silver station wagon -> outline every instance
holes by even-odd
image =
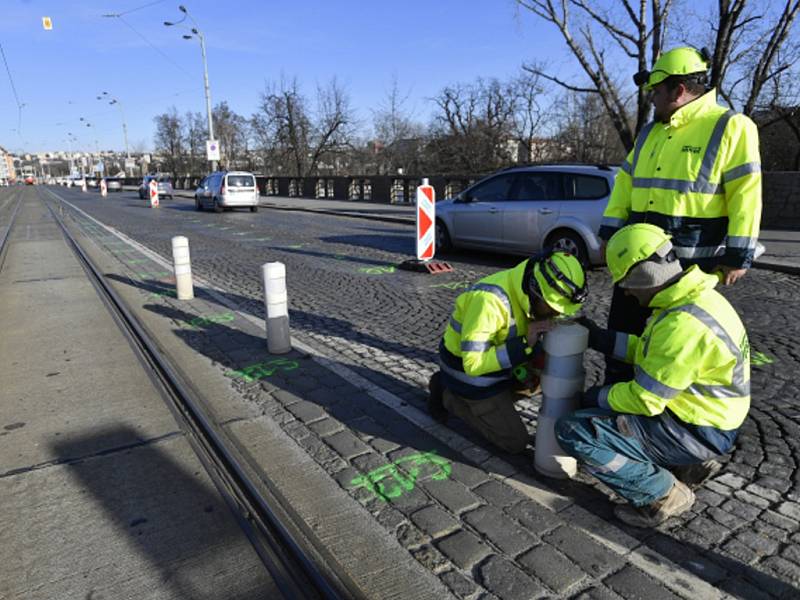
[[[538,165],[510,168],[493,174],[468,187],[455,197],[436,203],[436,241],[438,249],[463,248],[480,249],[528,256],[548,246],[573,253],[586,265],[602,264],[600,241],[597,236],[603,212],[609,199],[617,167],[582,165]]]

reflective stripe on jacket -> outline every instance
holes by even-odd
[[[528,261],[524,261],[516,267],[499,272],[483,279],[457,297],[454,310],[446,328],[440,347],[440,362],[443,384],[460,396],[472,399],[482,399],[496,394],[509,387],[513,380],[512,369],[526,360],[531,351],[525,338],[529,322],[530,300],[522,288],[523,278]]]
[[[667,411],[714,447],[731,443],[734,436],[723,434],[738,429],[748,413],[750,402],[750,378],[749,345],[745,329],[737,313],[724,297],[713,289],[718,280],[715,276],[705,274],[696,266],[691,266],[678,282],[656,294],[649,305],[655,309],[641,337],[617,333],[614,356],[636,365],[634,380],[602,388],[599,403],[618,412],[651,416],[659,415]]]
[[[714,89],[680,108],[672,116],[669,123],[651,122],[640,131],[633,148],[617,173],[614,188],[604,214],[599,236],[607,241],[618,228],[630,223],[647,222],[660,226],[673,236],[676,253],[684,264],[706,259],[736,267],[750,267],[760,227],[761,207],[761,169],[757,128],[749,118],[718,105]]]

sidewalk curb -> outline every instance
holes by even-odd
[[[766,261],[757,261],[752,264],[752,268],[780,272],[795,275],[800,275],[800,265],[795,265]]]

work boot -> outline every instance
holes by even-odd
[[[443,387],[441,383],[441,372],[436,372],[431,377],[429,384],[429,395],[427,405],[429,414],[438,422],[444,424],[448,418],[448,414],[443,405]]]
[[[694,492],[687,486],[680,481],[676,481],[668,494],[659,500],[648,505],[638,507],[628,504],[617,505],[614,510],[615,516],[626,524],[636,527],[656,527],[671,517],[676,516],[688,510],[693,505],[695,498]]]
[[[718,461],[712,459],[702,463],[687,465],[670,467],[670,470],[676,478],[685,484],[695,488],[700,485],[709,478],[713,476],[722,468],[722,464]]]

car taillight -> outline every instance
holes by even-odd
[[[220,193],[221,195],[225,195],[226,191],[226,188],[224,184],[221,187]]]

